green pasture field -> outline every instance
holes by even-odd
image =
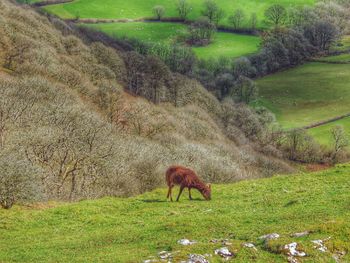
[[[324,62],[328,62],[335,63],[339,62],[342,63],[350,63],[350,53],[346,53],[338,55],[337,55],[321,58],[319,58],[319,61]]]
[[[70,19],[78,17],[82,18],[113,19],[130,19],[149,18],[153,17],[152,8],[156,5],[162,5],[166,8],[165,17],[179,17],[176,9],[177,0],[131,0],[127,1],[121,0],[76,0],[72,2],[63,4],[51,5],[44,8],[46,10],[61,17],[61,18]],[[221,0],[216,2],[224,10],[226,15],[221,24],[228,25],[228,17],[233,13],[235,9],[240,8],[245,11],[247,18],[253,13],[257,13],[258,19],[258,26],[263,28],[264,11],[271,5],[277,3],[281,4],[287,7],[292,6],[312,5],[316,0],[234,0]],[[192,12],[189,15],[189,19],[193,20],[200,16],[203,9],[203,4],[204,0],[188,0],[192,8]]]
[[[213,239],[227,239],[230,244],[224,245],[236,255],[231,262],[288,262],[283,250],[284,245],[294,242],[298,242],[298,249],[308,254],[302,262],[335,262],[333,257],[337,255],[341,258],[341,262],[350,262],[350,200],[350,165],[343,165],[323,172],[292,175],[245,181],[234,184],[220,185],[213,185],[212,201],[204,201],[197,193],[194,201],[188,201],[186,189],[180,202],[166,202],[166,188],[160,189],[132,198],[106,198],[98,200],[56,204],[52,203],[29,206],[16,206],[9,210],[0,209],[0,262],[141,262],[152,256],[159,260],[158,253],[164,250],[169,251],[173,254],[175,263],[187,259],[189,253],[212,254],[206,257],[213,263],[223,262],[221,258],[214,254],[214,250],[223,246],[221,242],[213,243]],[[279,233],[280,238],[265,243],[258,237],[271,233]],[[315,248],[312,240],[324,240],[328,251],[324,253]],[[176,242],[183,238],[197,240],[196,244],[184,246]],[[301,237],[291,237],[292,233],[310,231],[311,234]],[[243,247],[244,242],[255,243],[256,249]]]
[[[106,33],[111,36],[135,38],[150,42],[158,42],[171,43],[178,34],[182,31],[186,31],[186,25],[178,23],[140,22],[132,22],[128,23],[109,23],[87,24],[83,25]],[[256,36],[218,32],[217,32],[213,41],[210,45],[203,47],[194,47],[193,49],[197,56],[204,59],[212,58],[216,58],[220,56],[233,57],[237,57],[254,53],[259,49],[260,38]]]
[[[349,139],[350,137],[350,117],[348,117],[343,119],[314,128],[308,130],[308,133],[314,137],[320,144],[325,145],[330,147],[334,144],[334,140],[332,138],[331,133],[331,129],[337,125],[339,125],[343,127]]]
[[[348,64],[333,64],[327,63],[311,62],[292,69],[267,76],[257,81],[260,98],[254,105],[264,105],[276,114],[277,119],[283,128],[291,128],[300,127],[335,117],[350,112],[350,68]]]
[[[339,44],[334,47],[333,46],[333,50],[341,51],[345,51],[350,50],[350,35],[346,35],[348,36],[344,36],[339,43]]]

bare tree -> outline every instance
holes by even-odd
[[[347,136],[343,127],[339,125],[337,125],[331,129],[331,135],[332,135],[334,150],[333,148],[332,161],[334,163],[336,163],[340,152],[349,145],[349,140]]]
[[[275,4],[271,6],[265,11],[265,16],[269,23],[270,23],[277,27],[278,26],[284,23],[285,20],[287,16],[287,11],[285,7],[279,4]]]
[[[157,5],[153,7],[153,12],[157,19],[158,20],[162,20],[160,19],[164,16],[165,12],[165,8],[164,7],[160,5]]]
[[[185,20],[190,12],[191,12],[191,8],[187,1],[188,0],[178,0],[177,6],[177,10],[181,19]]]
[[[6,209],[11,208],[15,203],[20,202],[34,200],[39,194],[39,185],[35,177],[38,172],[29,163],[24,160],[18,159],[14,150],[10,151],[11,152],[0,151],[0,206]]]
[[[257,17],[256,13],[252,13],[250,17],[250,22],[249,20],[250,28],[253,30],[255,30],[257,26]]]
[[[241,9],[236,9],[234,13],[229,19],[231,24],[233,24],[234,29],[237,29],[241,27],[243,22],[245,18],[245,15],[243,10]]]
[[[202,15],[208,17],[210,21],[211,22],[216,24],[216,26],[219,22],[224,16],[224,10],[220,8],[214,0],[206,0],[204,3],[204,10],[202,11]]]

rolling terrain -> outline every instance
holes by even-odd
[[[153,256],[159,261],[158,253],[165,250],[171,252],[175,262],[187,259],[189,253],[212,254],[207,258],[212,262],[222,262],[219,256],[214,255],[214,250],[223,246],[221,242],[213,243],[212,239],[228,239],[226,246],[236,255],[232,262],[287,262],[287,256],[283,250],[284,245],[294,242],[298,242],[298,249],[305,252],[307,256],[302,258],[302,262],[334,262],[335,257],[340,258],[341,262],[349,262],[350,238],[349,210],[350,186],[349,181],[350,165],[343,165],[326,171],[286,176],[279,176],[224,185],[213,185],[213,200],[204,202],[197,192],[194,201],[189,201],[185,190],[179,202],[166,202],[166,189],[160,189],[131,198],[108,198],[92,201],[85,201],[72,204],[62,203],[39,204],[31,206],[17,206],[10,210],[0,210],[0,262],[21,262],[25,261],[36,262],[81,262],[86,260],[104,262],[141,262]],[[259,237],[271,233],[277,233],[282,237],[264,243]],[[325,240],[326,252],[322,252],[315,247],[313,240]],[[199,242],[185,247],[177,243],[182,237]],[[257,249],[242,247],[245,242],[255,243]],[[302,237],[290,237],[294,233],[305,232],[310,232]]]
[[[155,5],[161,5],[166,8],[165,17],[178,17],[176,9],[176,1],[170,0],[150,0],[146,1],[140,0],[132,0],[128,1],[118,0],[106,0],[102,2],[98,0],[75,0],[74,2],[49,6],[45,7],[46,10],[63,18],[74,18],[78,16],[82,18],[127,19],[153,18],[152,9]],[[264,26],[263,18],[265,9],[271,5],[277,3],[287,6],[296,6],[311,5],[316,1],[312,0],[297,0],[293,1],[289,0],[284,0],[280,1],[274,0],[266,0],[262,1],[254,0],[240,0],[236,1],[226,0],[220,0],[218,3],[219,7],[225,11],[226,16],[221,23],[227,26],[228,22],[228,18],[235,9],[240,8],[245,12],[248,18],[251,13],[257,13],[259,27]],[[189,15],[189,19],[193,20],[199,17],[203,8],[203,0],[188,0],[192,8],[192,11]]]
[[[108,23],[86,24],[89,27],[104,32],[113,37],[116,36],[120,38],[126,37],[131,38],[137,38],[146,42],[165,43],[172,43],[178,34],[187,30],[185,25],[177,23],[169,23],[165,22],[161,23],[157,22],[133,22],[129,23]],[[202,59],[215,58],[219,56],[231,57],[233,58],[254,53],[259,49],[260,38],[257,36],[229,33],[221,32],[217,32],[212,43],[210,45],[202,47],[193,47],[192,49],[198,57]]]

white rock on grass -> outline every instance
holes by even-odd
[[[158,253],[158,257],[159,255],[160,259],[165,260],[167,259],[170,260],[172,259],[172,254],[170,252],[166,251],[162,251]]]
[[[255,250],[257,250],[256,246],[252,243],[243,243],[243,247],[251,248]]]
[[[226,259],[229,259],[234,256],[234,253],[230,251],[229,250],[227,247],[224,247],[217,249],[214,251],[216,255],[218,255]]]
[[[192,245],[198,242],[195,242],[197,241],[191,240],[193,241],[186,239],[181,239],[177,241],[177,243],[185,246]]]
[[[259,239],[263,240],[267,241],[265,240],[270,240],[277,239],[281,236],[280,235],[276,233],[270,233],[272,234],[267,234],[259,237]]]
[[[209,263],[209,262],[205,257],[205,256],[197,254],[190,254],[188,260],[183,263]]]
[[[322,252],[327,252],[328,248],[324,245],[324,242],[330,239],[330,237],[324,240],[316,240],[310,241],[315,244],[314,248],[317,249]]]
[[[305,232],[300,232],[292,234],[291,233],[291,237],[303,237],[308,235],[312,232],[308,231],[303,231]]]
[[[287,255],[294,257],[296,256],[297,257],[305,257],[306,255],[306,253],[302,251],[298,251],[297,246],[298,248],[298,244],[295,242],[288,244],[284,246],[285,251],[286,249]]]

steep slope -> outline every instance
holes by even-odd
[[[195,201],[189,201],[185,191],[180,202],[165,202],[166,189],[160,189],[132,198],[106,198],[99,200],[81,202],[73,204],[46,204],[29,207],[14,207],[11,211],[0,210],[0,261],[9,262],[33,261],[38,262],[83,262],[87,260],[94,262],[141,262],[154,255],[155,262],[161,262],[158,253],[164,250],[170,251],[174,258],[173,262],[187,259],[190,253],[211,254],[208,258],[211,262],[222,262],[219,256],[214,255],[214,250],[223,246],[221,241],[210,242],[215,239],[228,239],[225,246],[236,254],[232,262],[287,262],[287,252],[283,246],[297,241],[297,249],[306,253],[307,257],[295,257],[296,262],[349,262],[350,236],[349,209],[349,178],[350,166],[346,165],[318,173],[284,176],[240,182],[233,185],[213,185],[213,199],[209,201],[202,201],[197,193]],[[278,233],[280,238],[264,242],[258,237],[271,233]],[[189,246],[184,246],[177,243],[182,237],[199,242]],[[326,252],[320,251],[313,240],[325,240]],[[242,246],[247,242],[255,243],[256,249]],[[303,237],[292,237],[291,234],[305,232]]]
[[[0,138],[0,174],[13,184],[36,182],[33,186],[35,193],[41,193],[38,198],[70,199],[95,198],[107,195],[131,195],[151,189],[162,184],[164,169],[171,164],[177,163],[193,167],[206,181],[225,182],[269,175],[278,171],[290,170],[289,166],[277,159],[256,153],[253,146],[244,136],[239,127],[229,126],[235,138],[239,138],[243,145],[239,146],[227,138],[222,125],[223,107],[219,102],[195,81],[179,76],[176,108],[169,103],[155,105],[141,98],[127,94],[122,90],[127,78],[132,72],[125,67],[124,54],[100,43],[85,43],[74,34],[74,29],[57,19],[52,19],[2,0],[0,6],[0,113]],[[10,177],[15,174],[24,175],[17,183]],[[252,115],[252,122],[257,118]]]

